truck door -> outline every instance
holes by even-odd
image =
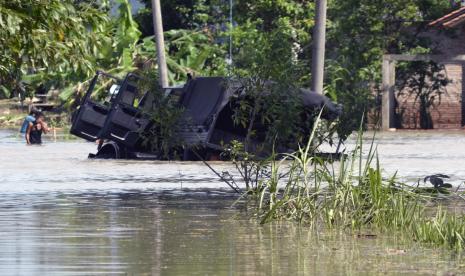
[[[123,145],[134,150],[140,141],[140,133],[147,128],[150,123],[150,119],[139,106],[142,102],[143,98],[147,91],[145,91],[142,79],[136,75],[132,74],[128,74],[122,84],[119,93],[114,101],[102,132],[100,134],[102,138],[108,139]]]
[[[117,94],[120,86],[121,80],[102,72],[98,72],[93,79],[92,79],[87,92],[82,101],[80,106],[73,117],[71,130],[69,131],[73,134],[89,141],[94,141],[100,138],[98,134],[102,131],[113,101]]]

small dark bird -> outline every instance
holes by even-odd
[[[447,175],[441,174],[433,174],[435,175],[426,176],[424,179],[425,184],[429,179],[429,181],[436,189],[441,188],[451,188],[452,186],[452,185],[448,183],[444,183],[444,180],[442,180],[447,178],[447,179],[451,178]]]

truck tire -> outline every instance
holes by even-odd
[[[103,144],[101,148],[98,151],[94,158],[99,159],[118,159],[122,158],[121,151],[121,150],[118,144],[113,142],[110,142]]]

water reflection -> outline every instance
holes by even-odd
[[[189,193],[149,191],[133,191],[114,193],[50,193],[25,196],[11,194],[3,197],[0,203],[0,274],[61,274],[68,273],[103,274],[124,273],[132,275],[148,274],[157,275],[259,275],[358,274],[406,273],[431,274],[460,271],[462,259],[447,252],[413,247],[396,240],[383,238],[369,239],[348,237],[344,235],[317,235],[303,227],[282,223],[259,226],[253,220],[241,219],[241,207],[230,208],[236,197],[230,193],[206,190]]]
[[[304,227],[283,223],[260,226],[253,220],[249,220],[240,205],[231,208],[237,197],[225,190],[225,185],[217,181],[217,177],[201,164],[170,162],[98,161],[86,160],[87,153],[95,150],[95,145],[78,141],[47,141],[42,147],[28,147],[12,132],[0,131],[0,275],[106,274],[153,275],[259,275],[392,274],[460,274],[465,271],[464,258],[443,250],[426,249],[398,240],[394,237],[358,238],[340,234],[317,235]],[[458,134],[451,135],[436,134],[429,137],[413,134],[403,136],[386,134],[380,140],[380,155],[386,170],[391,172],[400,169],[401,176],[413,179],[422,177],[430,171],[452,174],[455,180],[465,179],[459,160],[465,160],[465,136]],[[229,165],[224,163],[214,163],[216,170],[227,170]],[[431,144],[427,152],[419,151]]]

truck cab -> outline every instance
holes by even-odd
[[[113,158],[160,159],[156,152],[152,152],[143,146],[141,134],[151,126],[150,112],[153,111],[154,94],[150,92],[149,88],[144,89],[145,80],[137,75],[130,73],[122,80],[102,72],[98,72],[92,80],[86,93],[72,121],[71,133],[86,140],[99,143],[97,154],[91,154],[90,157]],[[185,147],[192,147],[207,144],[212,132],[211,127],[214,123],[217,114],[225,96],[225,90],[224,79],[219,77],[190,79],[184,86],[164,89],[163,96],[177,99],[179,106],[184,110],[177,125],[178,133]],[[190,159],[193,157],[183,154],[181,159]]]
[[[153,159],[174,159],[189,161],[202,159],[217,158],[224,150],[224,146],[234,140],[244,142],[247,136],[248,129],[241,124],[237,124],[234,120],[235,109],[240,107],[240,102],[248,98],[240,82],[221,77],[205,77],[191,78],[181,87],[163,88],[147,85],[148,81],[130,72],[123,80],[99,71],[90,83],[89,88],[73,118],[72,123],[71,133],[86,140],[98,143],[97,153],[88,155],[95,158]],[[146,137],[143,133],[153,132],[157,122],[153,119],[152,115],[160,106],[157,96],[171,99],[182,112],[172,124],[173,131],[176,137],[181,142],[168,150],[178,153],[167,158],[164,154],[147,146],[147,140],[156,140],[151,136]],[[311,118],[305,114],[314,114],[314,111],[323,109],[322,118],[329,120],[335,120],[341,113],[341,106],[335,104],[324,96],[301,88],[299,94],[293,94],[302,99],[302,133],[308,132],[304,127]],[[249,141],[251,150],[257,153],[264,141],[265,134],[271,123],[266,124],[256,124],[255,134],[253,139]],[[277,147],[283,153],[293,149]],[[165,137],[157,137],[161,139],[169,139]],[[282,92],[288,95],[287,91]],[[262,153],[266,155],[266,150]]]

